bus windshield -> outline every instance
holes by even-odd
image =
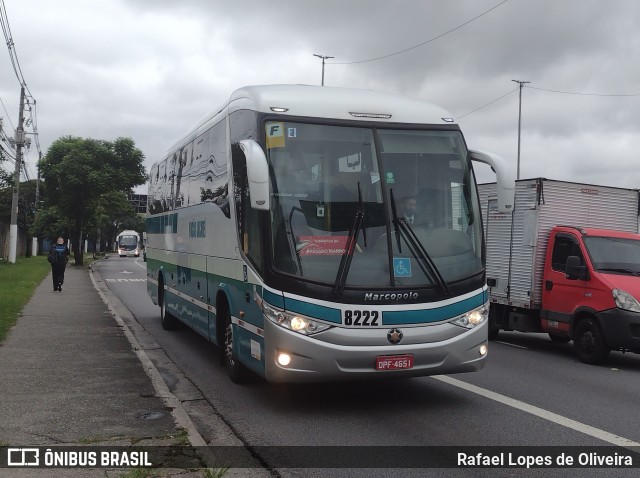
[[[344,287],[438,286],[476,274],[482,270],[481,253],[481,230],[475,185],[467,160],[467,152],[460,132],[456,130],[376,130],[368,128],[271,121],[266,123],[266,148],[271,170],[271,211],[272,265],[275,270],[298,276],[302,279],[334,285],[342,279]]]
[[[123,247],[127,247],[134,248],[137,246],[138,242],[138,237],[133,235],[120,235],[118,241],[120,246]]]

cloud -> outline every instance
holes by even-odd
[[[313,53],[333,56],[325,66],[325,84],[397,92],[438,104],[457,116],[465,115],[518,87],[512,80],[531,81],[522,92],[521,173],[596,183],[634,187],[637,179],[627,171],[633,164],[640,125],[638,97],[570,95],[540,89],[585,93],[640,93],[640,70],[635,60],[640,43],[636,25],[640,5],[622,0],[603,2],[595,0],[511,0],[472,22],[436,40],[387,58],[363,63],[352,63],[391,54],[416,46],[457,27],[497,5],[500,0],[417,1],[336,0],[304,2],[290,0],[196,1],[113,0],[108,2],[4,0],[15,45],[25,79],[38,104],[38,125],[43,153],[56,138],[66,134],[103,139],[130,136],[145,153],[147,168],[196,120],[222,103],[234,89],[248,84],[291,83],[320,84],[321,62]],[[507,158],[515,167],[517,151],[518,91],[459,120],[470,147],[493,151]],[[7,109],[5,125],[17,124],[19,85],[6,52],[0,52],[0,95]],[[34,172],[35,156],[32,150],[27,157]]]

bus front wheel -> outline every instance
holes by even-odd
[[[234,341],[233,325],[228,315],[225,321],[224,338],[224,346],[223,350],[224,356],[224,361],[231,381],[235,383],[243,383],[246,379],[247,371],[245,367],[240,363],[235,354],[233,345]]]

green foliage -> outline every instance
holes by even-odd
[[[204,469],[204,477],[207,478],[221,478],[227,473],[229,469],[228,467],[223,467],[225,468],[208,469]]]
[[[12,185],[12,180],[11,175],[7,172],[0,168],[0,188],[4,188]]]
[[[46,232],[49,237],[60,235],[71,238],[77,261],[82,261],[80,242],[88,233],[95,237],[110,235],[114,223],[122,223],[128,221],[135,221],[136,214],[126,200],[126,196],[134,187],[145,183],[146,177],[143,162],[145,157],[131,138],[119,138],[112,142],[99,140],[67,136],[58,139],[52,144],[43,160],[39,163],[41,175],[46,185],[43,189],[44,205],[38,216],[37,225],[39,231]]]
[[[57,206],[53,205],[53,206],[42,208],[38,213],[34,223],[34,232],[37,237],[47,237],[53,239],[59,237],[70,237],[73,226],[71,221],[63,214]]]
[[[12,185],[13,182],[10,174],[2,168],[0,166],[0,188],[4,188]],[[5,153],[2,147],[0,147],[0,165],[6,160]]]

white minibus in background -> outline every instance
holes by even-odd
[[[139,257],[141,249],[140,235],[136,231],[130,230],[125,230],[118,234],[116,238],[116,245],[117,251],[120,257],[130,256]]]

